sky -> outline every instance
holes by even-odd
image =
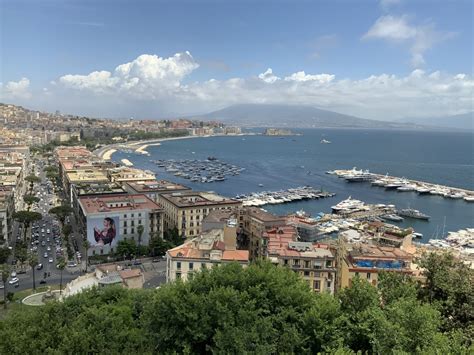
[[[389,120],[410,117],[429,117],[460,114],[473,111],[474,80],[473,75],[473,2],[469,0],[252,0],[170,0],[166,1],[124,0],[0,0],[0,102],[19,104],[34,109],[100,117],[169,118],[202,113],[241,103],[303,104],[366,118]]]

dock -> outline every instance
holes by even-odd
[[[286,190],[257,192],[246,195],[237,195],[234,199],[241,201],[244,206],[262,206],[270,204],[279,204],[290,203],[296,201],[308,200],[324,198],[335,196],[335,194],[315,189],[309,186],[304,186],[300,187],[292,188]]]
[[[436,195],[452,199],[462,199],[467,202],[474,203],[474,191],[466,189],[441,185],[427,182],[387,175],[371,173],[367,170],[358,170],[354,168],[349,170],[341,170],[327,171],[326,173],[340,177],[351,183],[362,182],[369,183],[373,186],[378,187],[382,187],[388,190],[394,190],[398,192],[415,192],[421,195]]]

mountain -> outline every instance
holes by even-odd
[[[400,122],[390,122],[365,119],[321,109],[315,107],[302,105],[251,104],[238,104],[219,110],[193,117],[194,119],[209,120],[214,120],[229,124],[233,124],[248,127],[277,127],[300,128],[314,128],[318,127],[333,128],[417,128],[416,126],[408,123]]]
[[[465,130],[474,130],[474,112],[470,112],[468,113],[451,116],[446,116],[426,118],[405,118],[398,121],[403,122],[412,122],[416,124],[424,125],[428,125],[436,127],[449,128],[453,128]]]

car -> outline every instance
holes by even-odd
[[[141,261],[137,260],[136,259],[133,263],[133,265],[140,265],[143,263]]]
[[[78,264],[73,261],[69,261],[67,265],[69,267],[76,267],[77,265]]]
[[[4,289],[4,287],[5,287],[3,283],[0,282],[0,289]]]
[[[47,251],[51,251],[51,247],[49,245],[47,248]]]
[[[46,280],[42,279],[44,280],[42,280],[38,283],[42,284],[46,284],[47,283]]]
[[[50,229],[47,229],[46,232],[48,234],[50,234]]]
[[[45,241],[42,241],[41,244],[43,247],[46,245]]]
[[[43,264],[41,263],[39,263],[36,267],[37,270],[42,270],[43,268]]]
[[[48,261],[50,262],[48,263],[53,263],[53,259],[51,256]]]
[[[46,251],[43,256],[44,258],[48,258],[48,254]]]
[[[45,232],[44,227],[42,230],[41,228],[41,233],[44,233]]]
[[[11,285],[19,283],[19,279],[16,277],[12,278],[9,282],[10,285],[11,283]]]
[[[11,278],[15,278],[17,275],[18,274],[14,271],[12,271],[11,274]]]

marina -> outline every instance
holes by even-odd
[[[315,189],[309,186],[304,186],[300,187],[292,188],[285,190],[271,191],[267,191],[252,193],[245,195],[237,195],[234,199],[241,201],[244,206],[262,206],[270,204],[274,205],[279,204],[289,203],[294,201],[298,201],[333,197],[335,194]]]
[[[232,164],[221,161],[211,155],[205,160],[192,159],[180,160],[176,160],[172,159],[168,160],[150,160],[150,162],[155,164],[159,168],[163,169],[167,172],[172,174],[177,177],[188,179],[193,182],[205,183],[209,183],[225,181],[230,176],[237,176],[246,169]]]
[[[399,192],[415,192],[421,195],[436,195],[451,199],[462,199],[467,202],[474,202],[474,191],[464,189],[408,179],[404,177],[401,178],[387,175],[383,175],[371,173],[367,170],[358,170],[355,167],[350,170],[339,170],[327,171],[326,174],[335,175],[351,183],[360,182],[367,182],[376,187],[382,187],[388,190],[393,190]]]

